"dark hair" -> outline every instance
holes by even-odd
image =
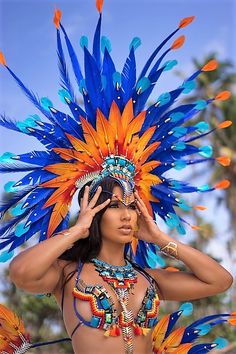
[[[108,207],[106,207],[96,214],[93,220],[89,230],[89,235],[87,238],[76,241],[73,247],[62,254],[59,259],[67,260],[73,262],[89,262],[92,258],[97,257],[101,249],[102,243],[102,239],[100,229],[100,224],[102,216]],[[102,187],[102,192],[99,197],[96,204],[97,205],[102,203],[111,197],[114,187],[119,184],[115,179],[110,177],[105,177],[99,185]],[[80,191],[78,196],[79,202],[82,197],[84,193],[85,185]]]

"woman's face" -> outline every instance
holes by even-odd
[[[115,186],[113,190],[113,195],[110,203],[108,207],[104,213],[101,220],[100,227],[102,239],[123,244],[131,242],[134,234],[135,229],[137,225],[137,217],[138,217],[134,195],[131,196],[129,205],[125,205],[119,200],[123,200],[123,192],[121,187]]]

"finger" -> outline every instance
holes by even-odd
[[[149,216],[149,213],[147,209],[145,204],[139,200],[138,201],[137,199],[136,204],[138,208],[138,209],[142,215],[146,217]]]
[[[106,201],[100,204],[92,210],[95,212],[95,214],[104,208],[110,203],[111,199],[109,197]]]
[[[102,191],[102,188],[103,187],[99,186],[96,191],[93,197],[89,203],[88,206],[91,208],[93,208],[95,205]]]
[[[85,186],[85,188],[83,196],[81,199],[81,209],[85,209],[83,208],[87,207],[88,203],[89,190],[89,186]]]

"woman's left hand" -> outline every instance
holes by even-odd
[[[135,235],[137,238],[146,242],[156,243],[161,233],[161,231],[158,227],[155,222],[150,215],[144,203],[137,192],[134,192],[134,197],[135,195],[136,200],[138,215],[138,219],[137,223],[138,229],[139,230],[135,231]]]

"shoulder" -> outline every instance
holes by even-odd
[[[55,289],[54,294],[60,292],[64,284],[70,276],[71,275],[73,276],[74,272],[75,274],[77,270],[77,266],[76,262],[67,261],[65,260],[58,259],[54,262],[54,266],[60,274],[60,278],[58,283]]]

